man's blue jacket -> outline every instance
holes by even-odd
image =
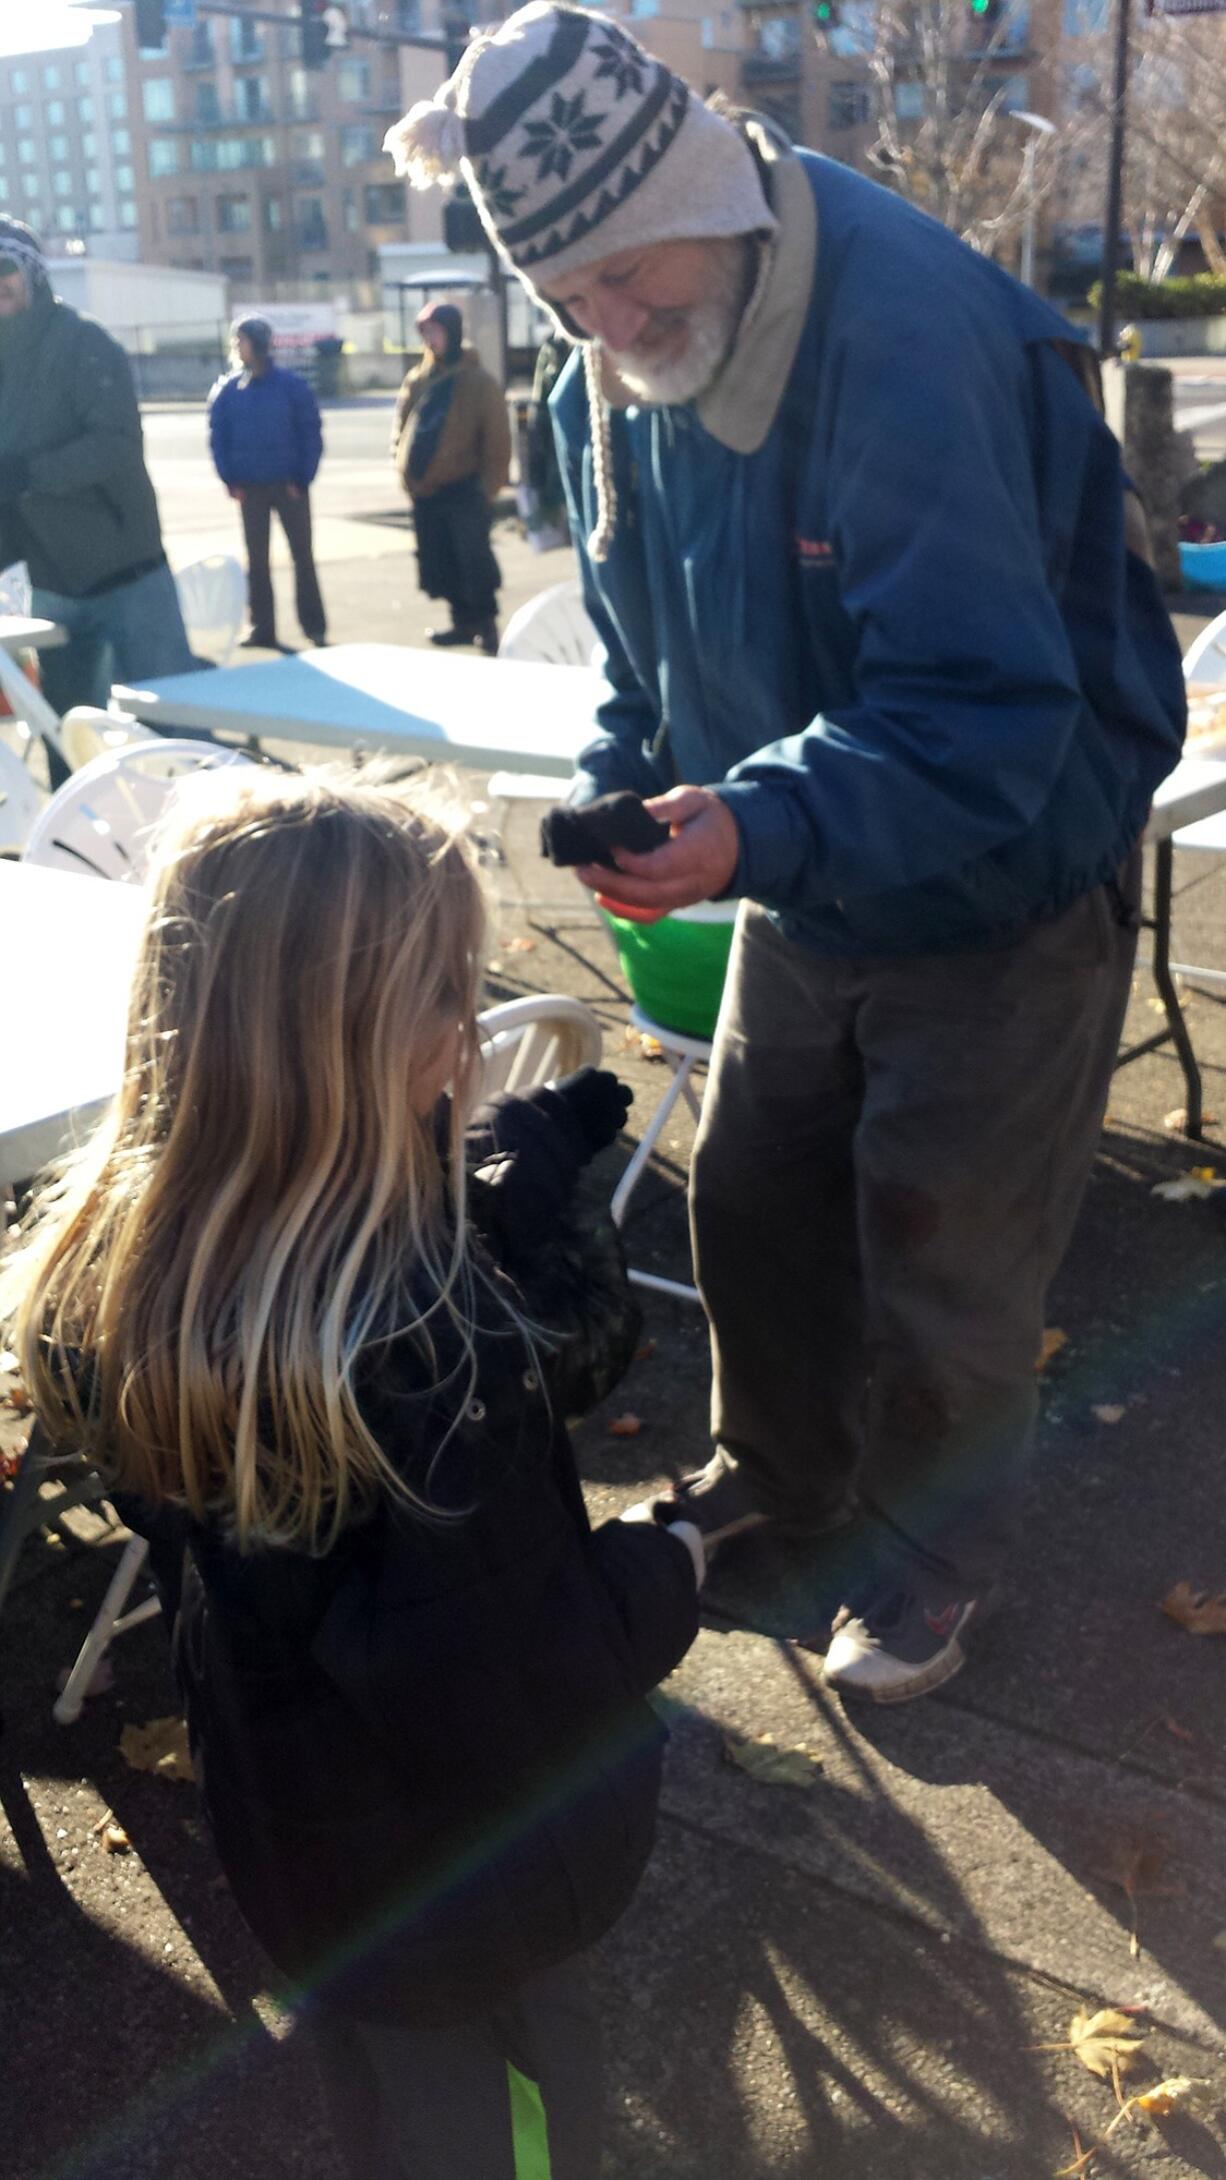
[[[305,490],[316,476],[322,452],[321,414],[313,391],[303,376],[271,364],[257,377],[240,369],[217,382],[210,395],[208,408],[211,451],[219,477],[227,485],[292,483]]]
[[[1125,485],[1118,447],[1074,367],[1075,335],[1055,310],[896,196],[831,161],[754,139],[779,225],[772,266],[712,393],[685,407],[622,407],[609,415],[618,523],[604,562],[580,551],[586,602],[607,649],[610,690],[581,763],[578,798],[624,786],[649,794],[680,781],[715,786],[737,819],[742,851],[730,890],[765,904],[788,935],[824,953],[882,955],[979,946],[1057,913],[1117,870],[1142,832],[1154,789],[1176,763],[1185,727],[1184,688],[1177,645],[1151,566],[1125,543]],[[552,400],[576,536],[585,540],[597,517],[584,375],[571,363]]]

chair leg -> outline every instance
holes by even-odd
[[[146,1540],[133,1534],[126,1545],[97,1614],[77,1656],[66,1683],[53,1708],[53,1716],[59,1724],[72,1724],[78,1719],[95,1672],[115,1636],[155,1615],[160,1608],[156,1598],[150,1598],[126,1615],[123,1610],[149,1553]]]
[[[3,1607],[21,1549],[26,1537],[39,1526],[38,1491],[44,1451],[41,1429],[36,1425],[32,1430],[15,1478],[8,1492],[0,1495],[0,1612]]]
[[[611,1199],[611,1215],[618,1228],[622,1225],[630,1198],[679,1099],[684,1096],[696,1121],[701,1111],[690,1081],[694,1063],[690,1057],[669,1056],[672,1078]],[[629,1279],[634,1285],[695,1304],[701,1302],[696,1286],[630,1268]]]

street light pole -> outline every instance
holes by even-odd
[[[1122,213],[1124,151],[1125,147],[1129,46],[1132,0],[1117,0],[1114,78],[1107,194],[1102,247],[1098,341],[1100,359],[1113,358],[1116,347],[1116,287],[1119,253],[1119,235]]]
[[[1023,125],[1028,131],[1024,153],[1022,178],[1026,209],[1021,252],[1020,277],[1024,285],[1034,287],[1037,223],[1036,170],[1038,146],[1041,137],[1056,135],[1056,125],[1045,116],[1019,108],[1012,113],[1011,118]]]

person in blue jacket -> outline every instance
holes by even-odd
[[[481,217],[503,251],[581,347],[552,398],[587,606],[606,649],[606,692],[578,769],[576,801],[630,789],[671,829],[666,844],[579,873],[591,887],[648,917],[711,897],[742,901],[691,1179],[695,1255],[714,1353],[713,1459],[667,1497],[699,1523],[708,1546],[765,1526],[819,1535],[863,1513],[861,1573],[836,1618],[824,1669],[832,1686],[891,1702],[922,1694],[954,1673],[1005,1554],[1033,1430],[1044,1297],[1069,1237],[1095,1151],[1135,956],[1140,838],[1155,787],[1177,762],[1186,720],[1180,659],[1117,447],[1095,400],[1096,363],[1053,309],[926,216],[845,167],[790,146],[762,121],[709,108],[607,17],[539,1],[514,15],[388,137],[402,168],[422,185],[462,159]]]
[[[273,332],[265,320],[249,317],[236,323],[232,334],[239,366],[212,388],[208,408],[211,452],[219,477],[240,507],[247,558],[250,628],[242,640],[243,646],[279,649],[269,559],[271,516],[278,515],[294,561],[297,617],[307,641],[318,646],[326,641],[326,619],[313,553],[309,489],[319,468],[323,445],[320,410],[313,390],[302,376],[272,361]]]

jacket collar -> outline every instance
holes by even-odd
[[[762,166],[778,227],[766,248],[767,263],[742,320],[731,352],[715,383],[697,400],[697,414],[703,427],[734,454],[756,454],[769,434],[791,373],[810,306],[817,258],[818,228],[816,199],[800,159],[767,129],[752,121],[747,129]]]
[[[705,430],[734,454],[756,454],[768,436],[789,379],[809,309],[817,260],[818,226],[816,199],[801,161],[769,126],[751,118],[745,125],[778,226],[770,241],[763,246],[767,258],[739,327],[731,352],[714,384],[696,400],[696,413]],[[601,357],[603,388],[611,408],[631,407],[636,400],[616,377],[613,361],[605,351]]]

